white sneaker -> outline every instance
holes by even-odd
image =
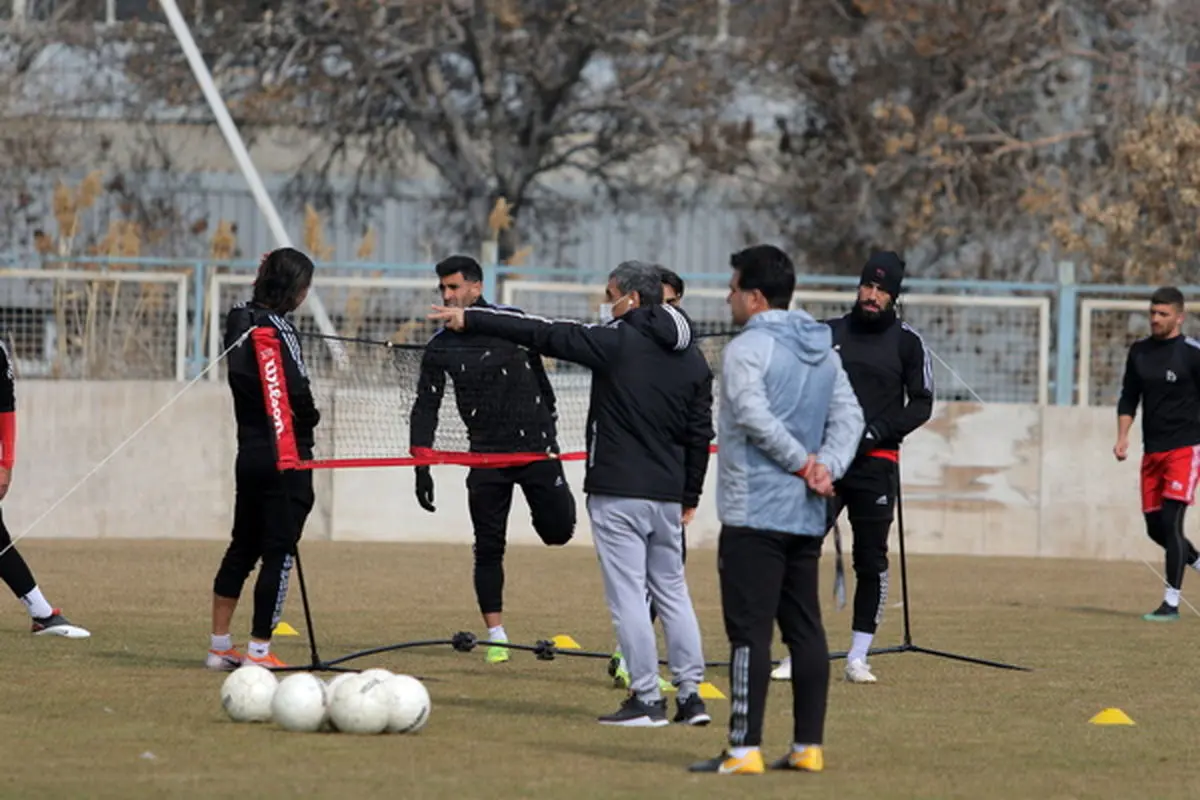
[[[792,678],[790,656],[783,658],[780,664],[771,672],[770,676],[772,680],[785,681],[790,681]]]
[[[845,669],[845,679],[850,682],[855,683],[873,683],[877,682],[877,678],[873,674],[865,661],[861,659],[856,659],[847,662]]]

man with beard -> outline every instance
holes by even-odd
[[[410,450],[415,457],[430,456],[434,452],[441,404],[451,381],[457,410],[466,430],[470,453],[500,455],[523,453],[558,454],[556,399],[540,354],[495,336],[442,329],[427,344],[421,363],[417,394],[410,413]],[[530,510],[533,529],[547,546],[563,546],[572,539],[576,523],[576,506],[559,459],[547,458],[519,466],[472,466],[466,478],[469,511],[474,531],[474,583],[477,602],[491,642],[484,659],[491,665],[509,661],[508,636],[503,624],[504,557],[507,543],[507,526],[515,486],[520,486]],[[483,267],[471,256],[453,255],[435,265],[441,301],[448,307],[516,311],[509,306],[492,305],[482,295]],[[429,465],[415,468],[416,498],[423,509],[435,513],[433,479]]]
[[[1129,350],[1118,407],[1118,436],[1113,452],[1119,462],[1128,458],[1129,434],[1139,404],[1143,405],[1142,433],[1144,453],[1141,466],[1142,505],[1148,536],[1165,550],[1166,584],[1163,603],[1142,618],[1154,622],[1179,620],[1179,597],[1186,565],[1200,570],[1200,554],[1182,532],[1186,507],[1192,504],[1200,475],[1200,342],[1183,335],[1184,297],[1176,287],[1162,287],[1152,295],[1149,307],[1151,336],[1134,343]]]
[[[901,291],[905,264],[895,252],[875,252],[863,268],[855,307],[845,316],[827,321],[833,332],[833,340],[862,409],[866,425],[856,458],[845,475],[835,486],[836,494],[828,503],[828,531],[844,507],[847,511],[853,533],[852,563],[856,577],[851,643],[845,668],[845,679],[858,684],[877,682],[866,660],[873,637],[881,621],[888,594],[888,537],[894,514],[899,478],[899,450],[903,439],[931,418],[934,394],[933,371],[930,355],[917,331],[896,317],[895,303]],[[771,674],[776,680],[791,680],[791,662],[786,658]]]

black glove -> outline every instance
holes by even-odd
[[[419,466],[415,468],[416,476],[416,495],[418,502],[422,508],[430,512],[435,512],[437,508],[433,505],[434,497],[434,484],[429,466]]]

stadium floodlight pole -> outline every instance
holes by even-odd
[[[247,149],[191,33],[190,28],[180,11],[176,0],[158,0],[206,99],[221,131],[254,197],[258,207],[265,217],[279,247],[293,247],[292,242],[251,158]],[[310,289],[306,301],[336,364],[345,366],[345,350],[335,338],[337,333],[322,303],[314,291]]]

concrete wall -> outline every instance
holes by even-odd
[[[937,406],[934,419],[907,442],[903,464],[906,542],[910,552],[1160,560],[1159,550],[1143,535],[1137,487],[1139,440],[1134,437],[1134,457],[1120,465],[1111,456],[1116,416],[1111,408],[948,403]],[[183,394],[119,452],[112,453],[135,430],[180,392],[180,384],[136,382],[60,382],[28,380],[18,383],[19,408],[17,462],[12,490],[4,505],[5,519],[15,536],[46,514],[29,535],[36,537],[227,538],[233,498],[232,469],[234,453],[231,403],[225,385],[201,383]],[[412,469],[353,469],[317,472],[318,504],[305,536],[343,540],[470,542],[463,468],[435,467],[437,514],[429,514],[415,505]],[[688,540],[699,547],[714,545],[717,533],[711,469],[707,492]],[[523,498],[517,493],[510,522],[511,541],[536,542]],[[580,502],[579,547],[591,542],[581,493],[582,464],[569,463],[566,472]]]

